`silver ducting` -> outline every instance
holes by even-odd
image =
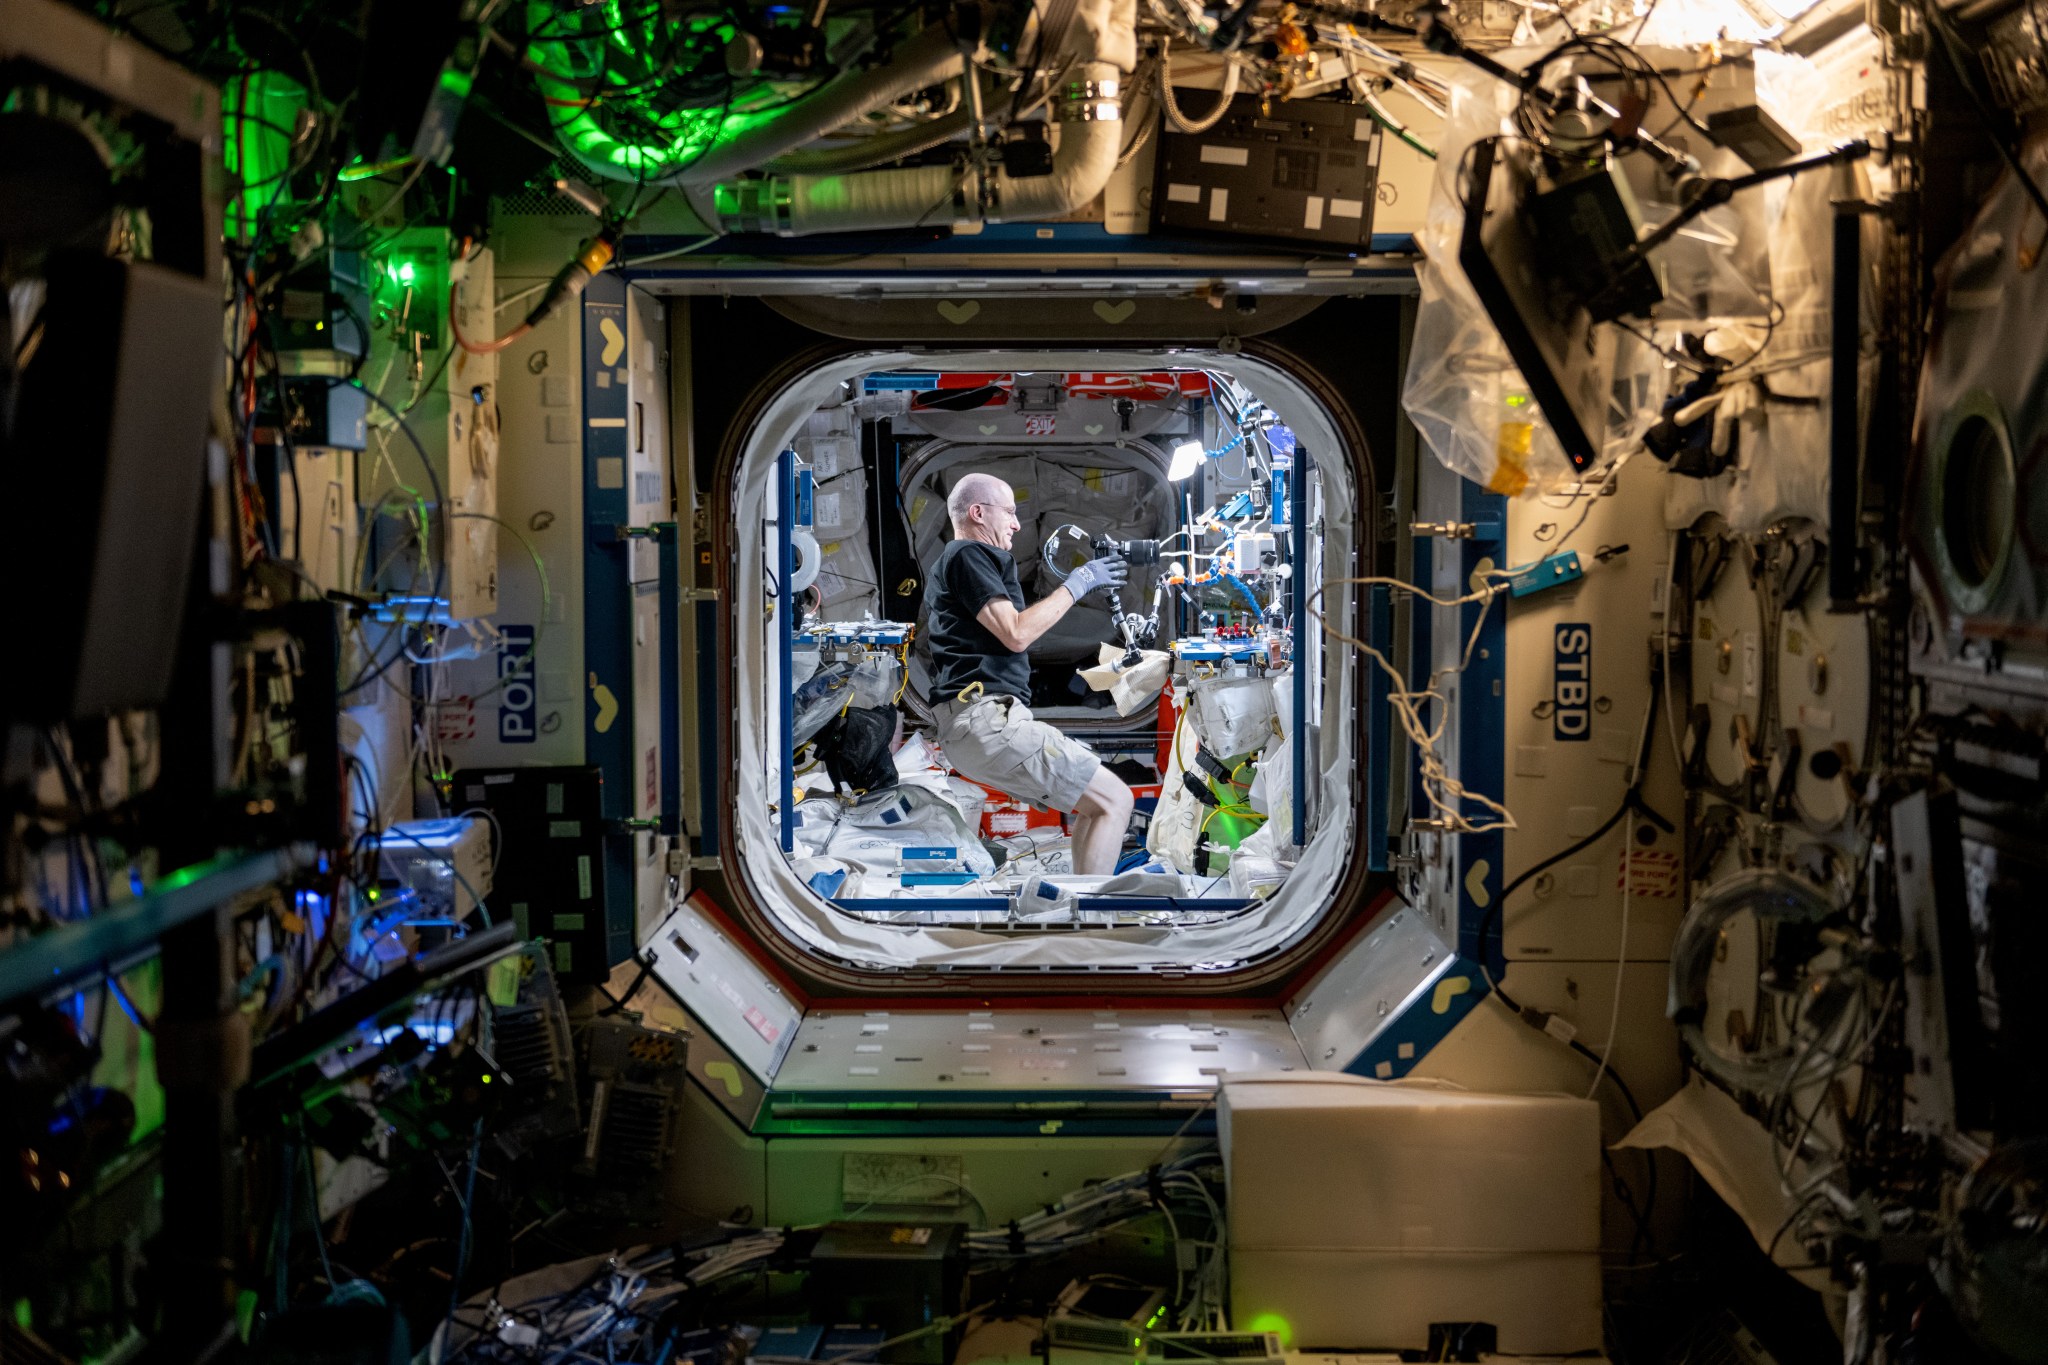
[[[1022,178],[971,163],[829,175],[792,175],[718,184],[714,199],[720,230],[791,236],[978,222],[996,223],[1037,220],[1073,212],[1099,195],[1114,171],[1121,147],[1120,81],[1135,65],[1135,0],[1083,0],[1075,17],[1066,54],[1076,72],[1055,95],[1051,111],[1060,128],[1050,175]]]

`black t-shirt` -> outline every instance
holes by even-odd
[[[1029,654],[1011,651],[977,619],[981,608],[997,598],[1005,598],[1020,612],[1026,605],[1013,556],[1007,551],[973,540],[955,539],[946,546],[928,575],[926,594],[927,629],[933,661],[933,703],[952,701],[973,682],[982,682],[985,695],[1006,695],[1028,701],[1030,694]]]

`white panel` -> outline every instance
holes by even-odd
[[[979,1139],[932,1137],[873,1139],[815,1138],[773,1139],[768,1142],[767,1165],[769,1196],[764,1218],[772,1224],[812,1224],[855,1215],[877,1219],[913,1209],[926,1218],[937,1210],[978,1227],[995,1226],[1038,1210],[1093,1181],[1143,1169],[1169,1155],[1157,1138],[1103,1138],[1063,1134],[1054,1142],[1036,1138]],[[933,1170],[956,1171],[964,1191],[939,1177],[907,1184],[868,1208],[845,1194],[848,1161],[885,1157],[929,1159]],[[1189,1149],[1208,1139],[1187,1139]]]
[[[1622,471],[1614,494],[1565,504],[1565,496],[1517,500],[1509,505],[1506,562],[1516,567],[1544,559],[1584,512],[1586,519],[1566,545],[1587,565],[1584,579],[1507,602],[1507,657],[1504,729],[1508,752],[1505,802],[1520,827],[1505,836],[1503,884],[1605,822],[1621,803],[1649,701],[1650,643],[1663,632],[1662,590],[1667,563],[1661,514],[1665,474],[1646,460]],[[1628,846],[1633,870],[1628,955],[1635,960],[1663,960],[1683,909],[1680,837],[1660,832],[1650,845],[1630,842],[1620,825],[1592,847],[1520,888],[1505,909],[1505,945],[1509,959],[1613,960],[1620,940],[1622,854]],[[1559,672],[1558,628],[1584,624],[1590,631],[1591,670],[1581,730],[1556,715],[1562,683],[1577,683],[1577,675]],[[1647,802],[1676,825],[1684,814],[1662,697],[1651,741]],[[1592,558],[1598,547],[1628,545],[1629,551],[1602,564]]]
[[[1569,1096],[1478,1094],[1435,1086],[1379,1085],[1353,1076],[1267,1077],[1226,1086],[1219,1107],[1219,1131],[1230,1201],[1230,1275],[1233,1318],[1243,1325],[1276,1316],[1303,1343],[1343,1347],[1423,1349],[1434,1322],[1486,1320],[1496,1325],[1505,1349],[1563,1353],[1596,1348],[1602,1336],[1598,1214],[1602,1188],[1599,1114],[1592,1104]]]
[[[454,766],[571,765],[584,761],[584,725],[580,711],[581,687],[565,702],[544,701],[538,683],[542,676],[582,680],[585,662],[579,604],[583,598],[581,451],[549,444],[547,425],[552,416],[580,422],[580,383],[549,383],[580,374],[580,310],[567,309],[503,352],[497,516],[518,529],[545,565],[550,605],[544,617],[540,578],[525,546],[510,532],[488,523],[501,548],[498,610],[492,621],[506,641],[483,658],[449,664],[449,695],[475,697],[473,736],[446,743]],[[548,279],[510,277],[499,282],[505,294],[546,283]],[[532,686],[500,685],[504,672],[530,672]]]
[[[640,955],[652,967],[652,974],[758,1081],[771,1081],[795,1037],[803,1013],[754,962],[750,955],[694,907],[685,903],[659,927]]]
[[[945,1090],[1093,1089],[1108,1090],[1210,1090],[1221,1075],[1303,1067],[1302,1051],[1283,1018],[1275,1011],[1032,1011],[1000,1010],[965,1013],[931,1011],[811,1014],[804,1019],[800,1042],[776,1076],[777,1095],[808,1091],[930,1089]]]
[[[294,476],[279,480],[280,550],[297,558],[302,572],[323,590],[357,591],[358,508],[356,495],[358,454],[350,450],[300,446],[294,449]]]
[[[1381,1032],[1399,1027],[1405,1012],[1426,1002],[1455,957],[1421,913],[1405,908],[1396,910],[1369,933],[1355,940],[1287,1004],[1287,1016],[1312,1068],[1341,1071],[1366,1052]]]
[[[632,525],[647,526],[670,518],[667,405],[669,392],[666,372],[667,332],[664,302],[637,289],[628,289],[626,306],[628,407],[627,467]],[[630,775],[633,813],[642,820],[658,818],[662,800],[661,729],[662,716],[659,545],[645,536],[631,541],[633,593],[633,769]],[[634,834],[636,943],[670,912],[664,839],[654,830],[639,830]]]

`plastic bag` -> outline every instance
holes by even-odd
[[[1654,418],[1668,382],[1663,361],[1629,334],[1607,326],[1593,333],[1609,372],[1607,412],[1592,435],[1601,450],[1593,471],[1575,471],[1542,414],[1457,259],[1464,224],[1471,146],[1482,138],[1501,136],[1504,148],[1520,144],[1509,121],[1519,95],[1508,86],[1475,70],[1447,72],[1453,86],[1424,227],[1416,239],[1425,259],[1417,271],[1421,297],[1403,394],[1403,406],[1433,455],[1448,468],[1493,492],[1525,498],[1577,483],[1634,448]],[[1516,53],[1496,54],[1509,66],[1517,65]]]
[[[1235,758],[1265,748],[1280,731],[1271,682],[1264,677],[1195,679],[1187,718],[1204,750],[1221,759]]]

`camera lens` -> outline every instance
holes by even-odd
[[[1132,565],[1142,567],[1154,565],[1160,563],[1160,551],[1159,542],[1155,540],[1133,540],[1122,543],[1119,548],[1124,558]]]

